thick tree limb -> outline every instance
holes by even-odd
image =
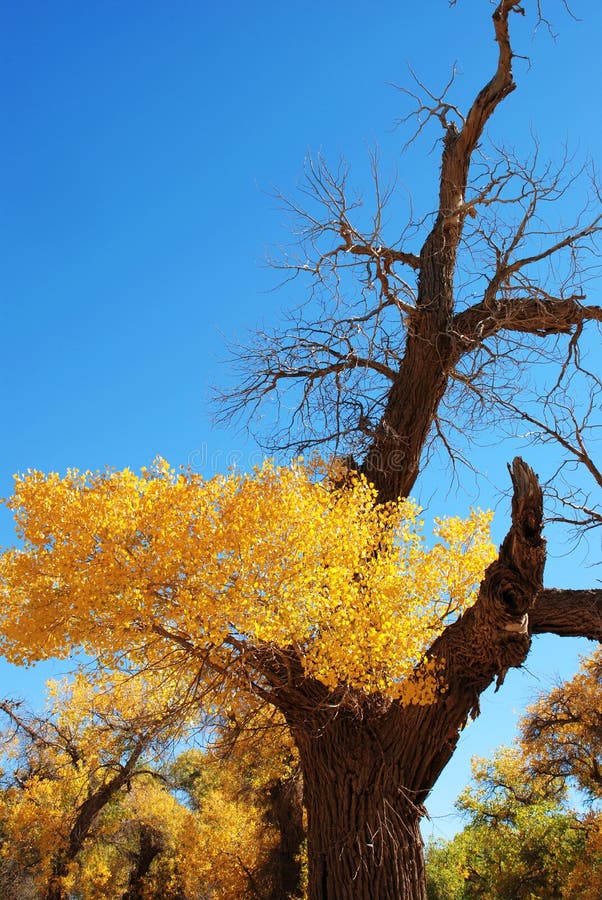
[[[543,518],[542,492],[536,474],[519,458],[515,458],[511,470],[514,492],[512,502],[512,524],[495,561],[487,569],[476,604],[457,621],[448,627],[432,646],[429,653],[442,663],[442,679],[445,685],[444,693],[437,703],[425,708],[410,707],[402,712],[404,731],[423,734],[424,751],[408,763],[413,767],[408,782],[419,792],[418,797],[422,801],[453,754],[460,733],[469,717],[479,714],[479,695],[496,679],[499,688],[509,668],[521,666],[530,650],[529,618],[536,600],[541,591],[545,556],[545,542],[542,536]]]
[[[516,88],[512,75],[512,50],[509,37],[508,18],[512,11],[523,14],[520,3],[515,0],[502,0],[493,14],[495,37],[499,49],[498,66],[493,77],[478,94],[468,114],[458,142],[459,150],[463,157],[470,157],[483,132],[485,125],[501,101]]]
[[[512,59],[508,29],[508,16],[513,11],[521,12],[521,6],[512,0],[501,0],[493,15],[495,35],[499,50],[496,73],[475,98],[460,132],[452,121],[447,124],[443,145],[438,214],[434,224],[421,249],[416,312],[409,323],[405,351],[396,380],[391,387],[382,419],[361,469],[375,485],[383,502],[410,494],[419,472],[421,455],[441,401],[446,391],[450,373],[458,360],[459,347],[453,333],[454,281],[457,253],[468,208],[464,202],[472,154],[487,122],[497,107],[514,88],[511,65]]]
[[[455,328],[460,339],[469,343],[478,342],[503,330],[546,336],[552,334],[570,333],[574,328],[588,320],[602,322],[602,307],[582,304],[583,296],[562,298],[553,298],[533,296],[521,298],[485,301],[455,315]]]
[[[447,123],[440,182],[439,207],[439,216],[433,232],[441,226],[447,227],[460,226],[468,211],[464,204],[468,173],[472,154],[480,139],[486,125],[498,106],[515,88],[512,72],[512,53],[509,36],[508,19],[511,11],[522,12],[520,4],[514,0],[501,0],[493,15],[495,37],[498,47],[498,61],[496,71],[491,79],[476,96],[459,132],[454,123]],[[420,257],[426,251],[430,254],[428,237]],[[449,216],[458,216],[456,221]],[[455,237],[456,244],[460,232]]]
[[[444,681],[448,688],[439,702],[423,709],[410,708],[401,712],[404,732],[423,734],[423,752],[415,758],[408,782],[417,792],[417,800],[422,801],[453,753],[461,730],[469,717],[479,713],[479,696],[495,678],[499,687],[509,668],[521,666],[530,651],[531,635],[545,633],[602,640],[602,590],[571,590],[543,589],[542,584],[545,556],[545,542],[542,536],[543,516],[542,491],[535,472],[517,457],[511,469],[514,491],[512,503],[512,525],[501,547],[499,557],[487,570],[477,602],[460,620],[448,627],[431,648],[431,653],[444,662]]]
[[[529,630],[531,634],[549,633],[564,636],[582,637],[596,641],[602,641],[602,589],[577,590],[565,589],[544,589],[539,594],[529,617]]]
[[[477,602],[460,620],[449,627],[433,646],[432,653],[445,660],[449,671],[445,679],[449,685],[472,683],[476,685],[497,675],[500,684],[508,668],[521,665],[526,657],[530,645],[527,622],[536,598],[541,593],[545,555],[545,541],[542,536],[543,520],[543,501],[541,488],[536,475],[520,458],[516,458],[510,471],[514,487],[511,527],[501,547],[497,560],[489,566],[481,586]]]

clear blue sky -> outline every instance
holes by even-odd
[[[158,453],[176,465],[188,463],[208,474],[236,460],[244,467],[259,457],[253,443],[243,434],[213,429],[207,403],[210,385],[227,381],[227,368],[220,365],[226,343],[300,299],[295,285],[273,293],[274,277],[262,262],[268,249],[287,239],[284,219],[270,195],[274,187],[293,193],[308,149],[334,161],[344,153],[360,187],[365,181],[368,149],[379,143],[384,167],[397,168],[400,185],[428,207],[436,190],[437,152],[400,156],[404,135],[392,125],[408,108],[390,83],[407,84],[409,63],[430,87],[441,87],[455,61],[460,73],[455,97],[462,107],[494,69],[489,3],[461,0],[453,10],[442,0],[414,4],[376,0],[368,6],[355,0],[209,3],[204,0],[89,0],[85,2],[0,0],[0,96],[3,133],[0,149],[1,408],[0,493],[10,494],[14,471],[146,466]],[[601,158],[602,142],[599,108],[602,5],[592,0],[575,0],[573,22],[559,0],[543,0],[559,36],[555,42],[529,18],[515,20],[516,51],[531,58],[514,64],[519,88],[504,105],[491,131],[521,149],[532,128],[538,135],[545,155],[558,156],[565,141],[580,154]],[[485,699],[482,718],[467,730],[456,759],[432,796],[432,816],[445,817],[468,776],[468,759],[512,738],[515,718],[534,691],[547,686],[553,674],[570,675],[583,644],[540,639],[526,673],[514,673],[501,693]],[[553,546],[547,582],[561,586],[592,584],[595,573],[583,569],[583,556],[566,559]],[[36,695],[44,671],[25,672],[0,665],[4,693]],[[512,453],[501,448],[482,460],[495,486],[507,488],[505,461]],[[11,522],[4,510],[0,519],[0,543],[12,543]],[[434,818],[435,834],[454,829],[453,819]],[[497,537],[505,532],[507,506],[498,508]],[[444,502],[464,511],[470,500],[454,496]],[[483,507],[499,500],[485,490],[477,500]]]

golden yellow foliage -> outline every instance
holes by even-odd
[[[100,808],[81,845],[60,876],[61,896],[80,896],[92,900],[123,897],[136,865],[142,834],[150,835],[154,848],[151,865],[139,886],[142,896],[193,900],[209,889],[213,898],[252,897],[250,877],[264,866],[275,842],[274,832],[265,822],[265,803],[261,803],[261,787],[282,767],[280,742],[263,741],[261,759],[246,746],[241,758],[229,757],[223,766],[205,754],[196,754],[206,787],[194,810],[182,804],[169,790],[165,781],[151,775],[146,759],[121,789],[112,793]],[[13,864],[21,876],[28,875],[41,897],[56,873],[57,861],[63,858],[83,803],[97,791],[103,792],[115,769],[127,760],[130,744],[142,738],[130,734],[120,725],[127,717],[133,722],[145,700],[140,678],[125,682],[114,672],[115,693],[108,690],[109,677],[103,687],[87,685],[83,674],[73,682],[50,683],[50,718],[23,720],[22,740],[9,744],[5,759],[16,774],[9,787],[0,792],[0,829],[4,838],[0,850],[0,876]],[[149,697],[148,717],[157,716]],[[250,782],[244,791],[241,782]]]
[[[580,669],[573,678],[559,685],[547,693],[540,696],[536,703],[529,707],[521,725],[524,752],[534,772],[550,772],[572,780],[593,799],[602,799],[602,786],[600,775],[602,764],[602,747],[600,740],[602,725],[602,650],[598,649],[590,656],[582,660]]]
[[[473,603],[480,580],[495,552],[488,533],[490,514],[474,510],[467,519],[437,520],[434,546],[427,548],[418,507],[409,499],[386,505],[376,505],[374,489],[361,476],[351,476],[342,487],[301,462],[280,469],[268,463],[250,475],[217,476],[207,481],[195,474],[174,472],[161,460],[139,477],[129,470],[97,473],[71,471],[64,477],[33,472],[16,478],[15,494],[7,503],[14,513],[24,548],[7,552],[0,561],[1,650],[17,664],[70,653],[75,646],[108,658],[127,651],[148,662],[157,652],[157,635],[166,635],[223,669],[240,660],[240,648],[294,647],[306,674],[333,688],[340,683],[368,692],[379,691],[412,703],[431,703],[437,685],[435,660],[426,665],[432,676],[408,680],[443,626]]]
[[[120,794],[105,811],[94,836],[81,853],[72,881],[76,894],[90,900],[104,900],[122,897],[137,863],[137,853],[145,851],[141,846],[141,835],[149,835],[152,846],[150,865],[137,886],[141,896],[169,898],[195,898],[202,894],[205,865],[198,860],[205,858],[207,849],[200,840],[198,817],[178,801],[159,780],[150,776],[141,776],[133,782],[129,790]]]
[[[572,898],[579,898],[579,900],[598,900],[602,895],[602,812],[598,811],[590,811],[581,819],[581,825],[585,832],[585,849],[582,857],[574,867],[569,877],[562,896],[568,900]]]
[[[595,804],[585,815],[579,813],[580,827],[584,835],[585,847],[582,858],[574,868],[563,893],[564,898],[580,897],[584,900],[595,900],[602,896],[602,813],[598,807],[602,796],[602,742],[602,648],[598,649],[583,659],[579,671],[571,678],[541,696],[528,710],[521,723],[522,749],[532,777],[537,777],[542,773],[569,780]]]
[[[140,777],[145,778],[153,757],[160,755],[179,733],[179,709],[164,696],[166,689],[162,679],[145,677],[132,678],[119,672],[92,673],[80,671],[71,680],[49,681],[47,711],[43,718],[22,713],[18,705],[1,704],[10,728],[4,747],[9,786],[2,793],[1,828],[5,838],[0,849],[0,869],[10,860],[28,872],[43,893],[51,881],[59,883],[65,897],[81,876],[80,863],[83,850],[89,851],[110,810]],[[109,897],[109,883],[116,880],[106,851],[88,854],[86,897]]]

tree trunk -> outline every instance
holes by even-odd
[[[127,762],[112,778],[87,797],[75,812],[75,818],[69,832],[66,845],[58,854],[54,862],[51,876],[44,894],[44,900],[64,900],[65,894],[63,885],[64,879],[68,874],[70,866],[80,853],[93,825],[102,811],[133,776],[135,766],[144,748],[144,744],[139,741]]]
[[[278,845],[267,861],[266,868],[271,885],[265,900],[283,900],[283,898],[298,898],[302,896],[302,846],[305,839],[305,830],[303,820],[302,780],[298,771],[286,779],[278,779],[269,790],[269,807],[268,818],[279,834]]]
[[[134,859],[134,864],[131,870],[127,888],[122,896],[122,900],[141,900],[144,896],[144,882],[151,865],[162,849],[162,842],[160,837],[152,827],[143,823],[140,825],[139,840],[139,847]]]
[[[338,717],[327,723],[319,731],[294,728],[301,757],[304,777],[304,797],[307,814],[309,872],[308,898],[315,900],[425,900],[426,892],[423,847],[419,826],[423,808],[414,803],[412,793],[407,790],[391,719],[387,714],[371,718],[369,724],[350,713],[341,711]]]
[[[517,457],[510,471],[513,483],[512,524],[496,560],[486,570],[477,602],[435,640],[429,652],[441,663],[442,686],[433,704],[401,706],[397,701],[340,686],[333,692],[316,680],[306,677],[300,660],[292,651],[283,659],[271,653],[264,661],[264,670],[276,686],[272,697],[286,718],[299,751],[304,781],[304,800],[308,816],[309,900],[426,900],[423,848],[419,827],[425,799],[453,753],[460,734],[470,716],[478,715],[479,696],[495,678],[501,684],[509,668],[522,665],[530,650],[529,616],[541,591],[546,546],[542,536],[543,495],[535,473]]]

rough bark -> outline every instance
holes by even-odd
[[[302,779],[299,772],[295,772],[292,776],[286,779],[279,779],[269,788],[268,805],[268,819],[275,828],[279,836],[278,844],[268,859],[266,866],[270,888],[264,900],[282,900],[282,898],[300,898],[302,894],[302,849],[305,838],[305,829],[303,819]]]
[[[308,822],[309,896],[312,900],[397,900],[404,898],[426,899],[422,844],[419,828],[421,813],[404,787],[405,775],[397,741],[402,737],[393,726],[395,717],[376,717],[368,725],[347,711],[335,719],[330,718],[319,732],[297,727],[293,729],[299,749],[304,773],[304,796]]]
[[[496,561],[488,567],[475,605],[444,631],[429,651],[442,665],[442,683],[439,697],[432,705],[403,707],[397,702],[356,692],[329,694],[324,686],[304,676],[300,665],[292,660],[264,659],[264,672],[275,688],[273,696],[289,723],[301,757],[308,822],[309,900],[354,900],[408,897],[422,900],[426,895],[419,822],[424,812],[423,803],[453,753],[460,734],[470,716],[478,715],[480,694],[495,680],[501,685],[508,668],[522,665],[530,649],[529,617],[541,592],[546,547],[542,535],[543,495],[535,473],[519,458],[510,469],[513,483],[512,523]]]
[[[516,458],[511,471],[514,487],[512,506],[512,525],[500,549],[498,559],[489,566],[481,585],[478,600],[459,620],[449,626],[431,647],[430,654],[444,663],[443,678],[446,688],[439,702],[427,707],[409,707],[405,712],[407,727],[415,742],[415,753],[412,764],[412,784],[419,802],[423,801],[453,754],[460,734],[469,718],[479,715],[479,695],[494,681],[500,687],[509,668],[522,666],[530,650],[529,619],[541,589],[545,559],[545,542],[542,536],[542,492],[534,472],[520,460]]]
[[[549,633],[561,636],[574,637],[583,637],[593,641],[602,641],[602,589],[544,589],[538,596],[529,620],[529,629],[531,634]]]
[[[139,837],[139,845],[130,874],[127,888],[122,896],[122,900],[144,900],[144,881],[154,860],[163,849],[161,838],[151,826],[141,823]]]

